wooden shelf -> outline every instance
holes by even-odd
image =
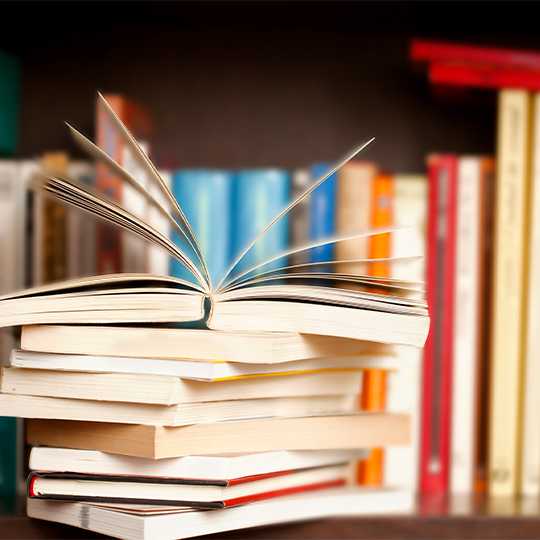
[[[206,537],[197,537],[216,540],[247,539],[267,540],[276,539],[293,540],[310,538],[314,540],[341,539],[383,539],[387,540],[408,539],[500,539],[540,539],[540,503],[538,499],[496,499],[456,497],[449,498],[423,497],[418,500],[417,506],[411,514],[368,516],[360,518],[347,518],[316,520],[300,523],[255,528],[218,534]],[[69,526],[31,519],[22,515],[0,515],[0,538],[18,540],[41,539],[105,539],[109,537]]]

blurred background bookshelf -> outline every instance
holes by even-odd
[[[273,168],[292,173],[319,163],[332,163],[371,137],[377,138],[361,155],[390,176],[427,176],[427,156],[438,153],[494,156],[496,149],[497,111],[496,91],[481,92],[460,100],[458,95],[435,95],[424,74],[412,69],[409,54],[410,39],[419,38],[540,51],[534,2],[456,2],[141,2],[118,2],[113,9],[106,3],[34,3],[30,9],[23,3],[5,3],[0,8],[13,21],[25,20],[22,34],[20,24],[7,25],[0,36],[0,49],[16,59],[20,68],[19,110],[14,151],[5,153],[5,159],[27,160],[52,152],[65,152],[73,162],[87,159],[74,143],[63,122],[68,122],[92,140],[97,138],[95,111],[96,92],[125,95],[151,112],[153,123],[151,157],[161,171],[189,169],[247,170]],[[417,522],[413,522],[414,535],[421,538],[422,530],[443,538],[445,533],[474,538],[478,527],[491,527],[494,538],[506,535],[484,497],[476,506],[470,498],[463,518],[458,518],[459,510],[448,515],[448,502],[433,505],[440,529],[429,529],[419,506]],[[515,500],[505,509],[509,537],[534,537],[540,534],[539,506],[535,498],[526,501],[527,512]],[[408,517],[403,519],[389,537],[398,538],[410,533]],[[359,529],[342,523],[342,538],[358,537]],[[314,535],[310,528],[299,530],[298,537]],[[6,513],[21,512],[8,500]],[[409,375],[410,384],[419,386],[418,374]],[[483,537],[491,535],[487,528],[481,528]],[[375,527],[368,536],[378,537]]]

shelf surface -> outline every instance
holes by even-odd
[[[419,498],[415,510],[411,513],[395,515],[377,515],[354,518],[325,519],[284,525],[279,525],[227,532],[201,538],[246,540],[251,539],[269,540],[274,538],[296,540],[309,538],[314,540],[339,539],[440,539],[540,539],[540,503],[538,499],[488,499],[484,497],[441,497],[425,496]],[[74,527],[29,518],[23,515],[23,506],[18,502],[17,514],[3,512],[0,516],[0,538],[18,540],[41,539],[105,539],[109,537]]]

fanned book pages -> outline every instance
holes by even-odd
[[[321,246],[393,231],[388,230],[360,231],[348,236],[325,238],[275,254],[255,267],[243,264],[249,252],[278,221],[367,145],[362,146],[307,189],[300,197],[286,207],[242,252],[218,283],[211,283],[206,262],[192,229],[181,208],[182,202],[176,200],[152,163],[107,102],[100,95],[100,104],[146,175],[165,195],[159,199],[105,153],[72,127],[71,133],[82,148],[143,195],[151,206],[167,219],[179,240],[174,243],[158,231],[104,195],[58,171],[45,165],[33,182],[34,188],[117,225],[159,246],[186,268],[190,278],[183,279],[152,274],[120,274],[96,276],[43,286],[0,297],[0,326],[38,324],[178,323],[205,319],[208,329],[226,331],[272,331],[316,334],[423,347],[429,328],[429,319],[421,283],[393,278],[362,276],[344,273],[342,269],[365,261],[328,261],[329,272],[320,272],[314,264],[287,265],[287,259],[297,252],[307,252]],[[340,272],[334,271],[339,262]]]

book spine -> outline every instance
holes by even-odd
[[[42,259],[34,261],[41,266],[41,277],[43,284],[61,281],[67,278],[67,209],[64,204],[49,197],[43,197],[41,202],[42,234],[41,240],[42,244]],[[62,172],[66,172],[69,159],[66,152],[51,152],[43,155],[43,162]]]
[[[386,174],[379,174],[373,178],[371,194],[371,227],[374,229],[387,227],[391,225],[393,221],[392,209],[393,191],[393,181],[391,176]],[[386,404],[386,372],[382,370],[368,370],[364,373],[362,387],[362,410],[373,411],[384,411]],[[359,483],[363,485],[379,486],[383,484],[384,460],[384,453],[383,448],[372,448],[369,457],[361,462],[359,466]],[[390,233],[376,235],[369,238],[369,250],[368,254],[370,259],[387,258],[391,255]],[[373,276],[389,277],[390,271],[388,262],[377,262],[369,264],[369,274]]]
[[[231,212],[233,181],[232,174],[226,171],[185,169],[175,171],[172,176],[172,192],[191,226],[201,249],[204,254],[212,285],[216,285],[228,270],[231,264]],[[171,275],[190,281],[193,279],[192,275],[180,262],[173,259],[171,263]],[[182,246],[182,239],[177,231],[173,231],[172,240]]]
[[[148,255],[148,271],[149,273],[166,275],[170,273],[170,256],[160,247],[153,244],[147,245]],[[166,237],[170,238],[172,233],[170,223],[153,205],[148,205],[147,222]],[[167,204],[167,199],[163,192],[154,182],[150,182],[148,188],[149,191],[165,208]],[[161,170],[160,175],[170,190],[172,186],[172,172],[168,170]]]
[[[489,456],[489,495],[509,496],[516,493],[518,478],[518,449],[520,434],[520,395],[522,363],[522,341],[524,290],[526,219],[528,139],[530,106],[528,92],[516,90],[501,90],[498,97],[497,154],[493,302],[493,318],[491,332],[492,370],[491,374]]]
[[[385,449],[384,470],[384,484],[410,489],[413,493],[418,491],[418,467],[420,428],[420,413],[422,350],[410,347],[398,346],[395,351],[401,369],[387,372],[387,390],[386,407],[389,412],[403,412],[411,417],[411,445],[404,447],[389,447]],[[427,179],[425,175],[416,175],[398,174],[394,176],[393,219],[395,228],[404,228],[392,234],[391,252],[393,257],[405,256],[411,253],[426,253],[426,245]],[[397,266],[394,271],[397,277],[418,281],[425,281],[425,257],[415,262]]]
[[[360,161],[352,161],[347,164],[339,171],[337,179],[336,214],[336,234],[341,235],[350,235],[369,230],[372,225],[374,203],[378,201],[374,196],[373,186],[377,171],[376,166],[370,162]],[[335,244],[335,260],[342,261],[361,259],[365,259],[369,257],[370,244],[368,238],[358,238]],[[357,263],[353,264],[336,264],[336,272],[364,275],[368,273],[369,269],[367,263]]]
[[[422,393],[422,407],[419,485],[422,492],[444,492],[448,491],[449,473],[449,439],[450,435],[452,348],[454,286],[455,232],[457,155],[434,155],[428,159],[427,270],[426,293],[431,320],[430,330],[424,350]]]
[[[458,163],[457,188],[457,206],[456,239],[453,339],[451,438],[451,464],[450,489],[451,493],[470,494],[473,488],[474,448],[475,433],[474,416],[477,384],[476,383],[479,330],[478,325],[478,268],[481,261],[479,221],[480,191],[480,157],[460,156]]]
[[[530,71],[494,66],[484,66],[438,62],[430,63],[428,71],[428,78],[430,82],[435,85],[452,85],[469,87],[498,89],[505,88],[520,88],[535,91],[540,90],[540,72]]]
[[[234,177],[233,210],[234,219],[232,229],[232,251],[234,261],[265,228],[272,221],[285,209],[290,199],[290,175],[285,171],[276,169],[240,170]],[[286,250],[288,244],[289,226],[289,216],[286,215],[262,236],[235,269],[234,274],[244,271],[273,257]],[[287,260],[279,260],[263,267],[259,271],[267,271],[277,268],[287,266]]]
[[[310,204],[310,239],[315,240],[326,238],[334,235],[336,228],[336,219],[335,215],[336,209],[337,175],[338,174],[334,173],[315,189],[310,194],[311,199]],[[330,261],[334,259],[334,247],[331,243],[309,250],[309,261],[312,263]],[[312,178],[316,182],[327,173],[330,167],[328,164],[321,163],[313,166],[312,171]],[[323,265],[320,269],[324,269]]]
[[[308,195],[293,208],[290,213],[290,221],[289,244],[291,248],[297,248],[308,244],[309,240],[309,226],[310,196]],[[306,192],[312,182],[310,173],[308,169],[298,169],[292,172],[291,181],[291,202],[295,201],[299,197]],[[308,263],[308,253],[304,251],[291,256],[291,265],[298,265]]]
[[[118,273],[122,271],[122,256],[121,231],[110,223],[98,222],[97,227],[97,274],[105,274]],[[97,102],[96,113],[96,145],[110,157],[121,165],[123,143],[99,102]],[[115,202],[122,204],[122,180],[118,177],[103,163],[96,163],[96,189]],[[121,119],[123,118],[122,99],[106,96],[107,101]]]
[[[18,122],[20,97],[21,75],[21,68],[20,61],[15,57],[9,54],[4,51],[0,50],[0,156],[10,157],[14,155],[17,144]]]
[[[538,419],[538,412],[540,408],[540,393],[538,389],[538,382],[540,378],[540,357],[538,353],[540,349],[540,285],[538,278],[540,271],[540,94],[534,94],[533,99],[531,156],[532,162],[530,172],[531,190],[529,199],[530,203],[530,225],[528,275],[525,287],[528,299],[526,319],[524,324],[525,329],[523,413],[523,426],[521,480],[521,494],[529,496],[536,496],[540,495],[540,433],[540,423]]]
[[[474,413],[474,422],[473,489],[474,493],[485,493],[487,489],[487,446],[489,426],[488,402],[489,394],[490,368],[490,333],[492,312],[493,236],[494,212],[494,183],[495,161],[493,157],[483,156],[480,160],[479,213],[479,243],[480,257],[477,273],[478,277],[477,300],[478,335],[477,344],[476,383]]]

